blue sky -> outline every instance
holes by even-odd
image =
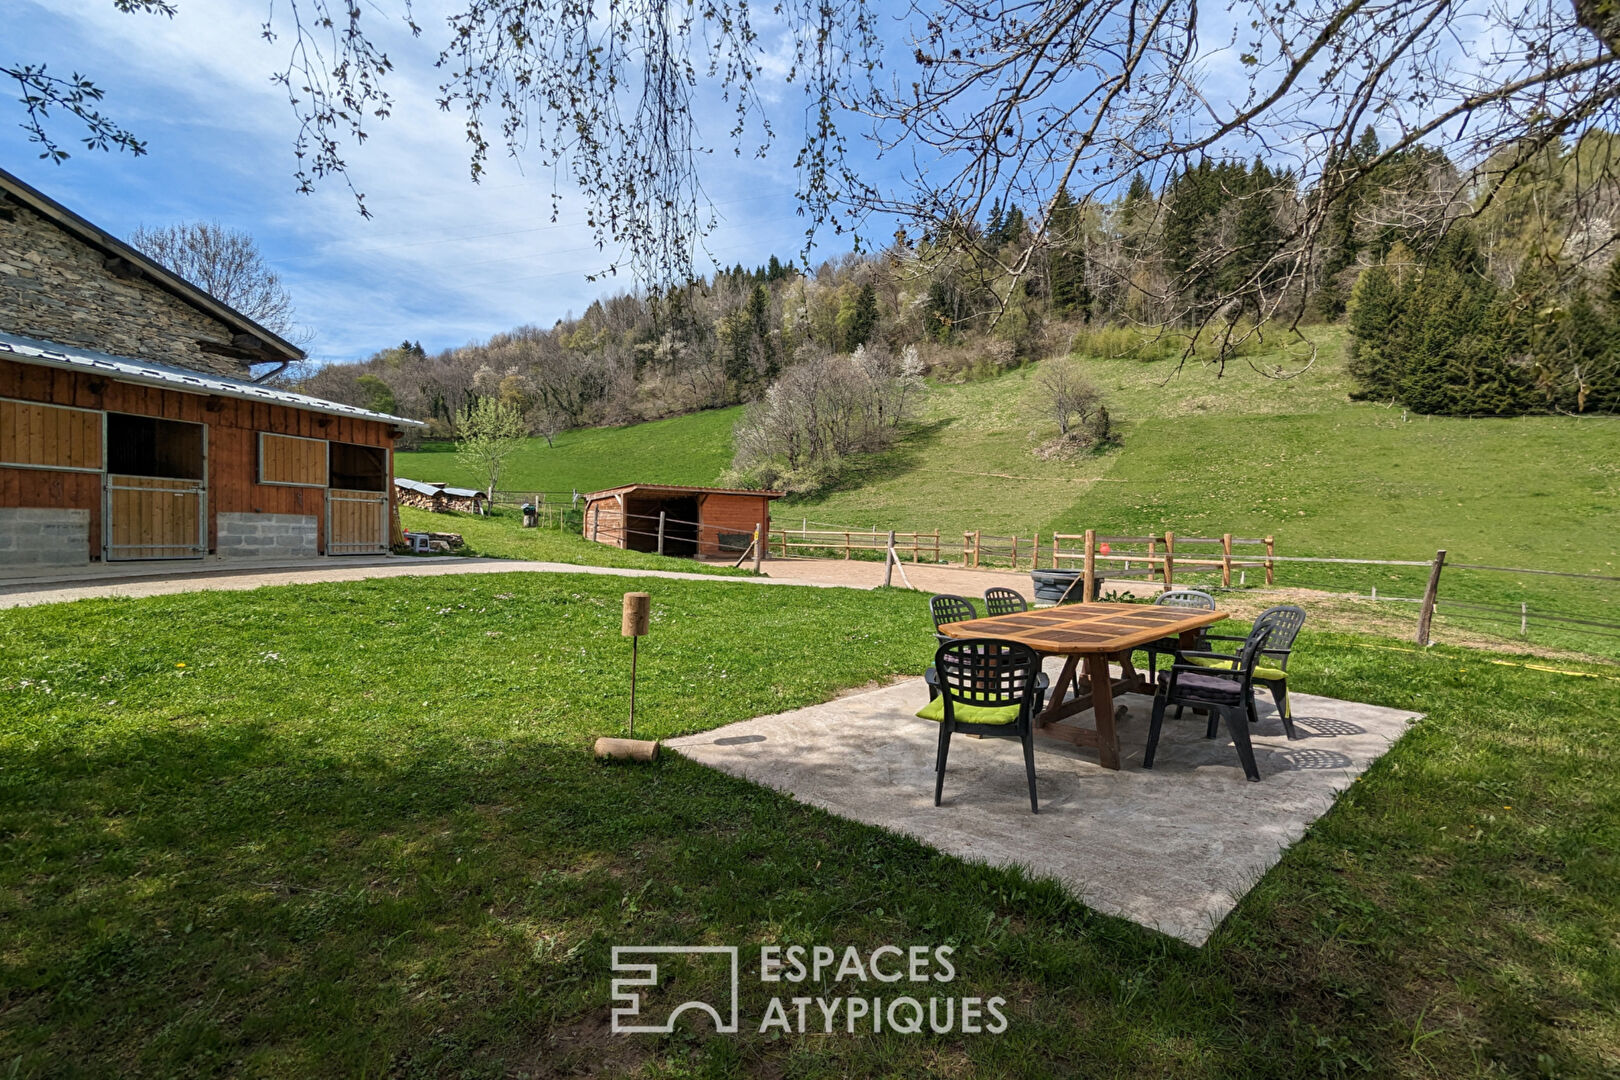
[[[455,117],[440,111],[433,100],[437,21],[432,0],[415,5],[425,36],[416,43],[402,33],[387,42],[398,68],[390,84],[399,107],[347,161],[373,215],[364,220],[341,183],[327,183],[313,195],[300,195],[292,179],[292,113],[269,77],[282,53],[259,37],[265,0],[179,0],[175,19],[118,13],[110,0],[5,0],[0,26],[7,62],[46,61],[58,73],[81,70],[107,92],[104,110],[148,143],[145,157],[76,149],[63,165],[42,161],[17,124],[22,112],[9,101],[0,106],[0,158],[6,168],[114,234],[186,220],[210,219],[251,232],[291,290],[312,358],[323,361],[360,358],[403,339],[420,340],[430,351],[462,344],[527,322],[545,326],[622,286],[585,280],[610,260],[595,249],[578,200],[568,188],[560,221],[550,222],[550,172],[524,170],[498,153],[480,185],[468,180],[466,145]],[[793,156],[798,101],[794,90],[779,103],[777,152],[765,161],[716,155],[704,183],[724,220],[707,245],[723,264],[761,264],[772,254],[795,258],[802,244],[804,222],[795,214]],[[847,249],[845,238],[828,235],[817,258]],[[79,131],[60,120],[54,132],[69,142]]]

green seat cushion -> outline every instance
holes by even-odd
[[[976,706],[957,702],[952,710],[955,722],[992,725],[1008,725],[1017,723],[1020,707],[1016,705],[997,707]],[[920,718],[937,722],[945,720],[945,699],[942,695],[935,698],[916,714]]]
[[[1280,668],[1265,666],[1257,666],[1254,670],[1254,677],[1259,680],[1270,681],[1286,681],[1286,671]],[[1220,668],[1229,670],[1234,666],[1235,660],[1217,660],[1206,658],[1193,658],[1193,663],[1208,668]]]

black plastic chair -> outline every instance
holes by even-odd
[[[1022,595],[1015,590],[1004,587],[993,587],[985,591],[984,598],[987,615],[994,616],[1022,613],[1029,610],[1029,604]]]
[[[971,599],[953,594],[936,594],[930,598],[929,607],[935,628],[937,642],[942,645],[957,640],[940,632],[941,627],[951,623],[969,620],[978,617]],[[926,669],[924,676],[931,700],[939,695],[936,667],[931,666]]]
[[[953,594],[935,594],[929,601],[930,612],[936,629],[936,636],[941,644],[956,640],[940,633],[938,628],[948,624],[978,618],[977,612],[971,600],[965,597]]]
[[[1265,687],[1271,693],[1289,738],[1296,738],[1292,721],[1286,681],[1288,664],[1294,642],[1306,618],[1305,610],[1295,605],[1279,605],[1262,612],[1255,623],[1266,622],[1272,632],[1255,666],[1254,683]],[[1226,641],[1239,642],[1247,638],[1232,635],[1207,634],[1204,639],[1208,642]],[[1217,661],[1206,661],[1200,666],[1209,667],[1223,666]],[[1255,717],[1251,707],[1251,721]]]
[[[1252,680],[1254,668],[1272,631],[1268,623],[1257,619],[1237,655],[1191,651],[1179,652],[1155,695],[1143,768],[1152,768],[1166,709],[1176,704],[1178,719],[1184,705],[1209,711],[1210,717],[1206,737],[1214,737],[1218,718],[1224,718],[1246,776],[1249,781],[1260,781],[1249,732],[1249,724],[1253,714]],[[1203,667],[1197,661],[1204,658],[1227,662],[1221,667]]]
[[[1216,611],[1216,602],[1213,596],[1203,591],[1191,589],[1174,589],[1161,592],[1154,605],[1206,611]],[[1150,682],[1156,682],[1158,677],[1157,660],[1160,655],[1174,655],[1181,648],[1179,638],[1166,637],[1144,646],[1147,656],[1146,672]],[[1198,647],[1202,648],[1207,640],[1201,630],[1198,641]]]
[[[936,638],[941,645],[959,640],[939,632],[942,626],[979,617],[971,599],[953,594],[936,594],[929,600],[930,610],[936,629]],[[1029,609],[1021,595],[1010,589],[995,587],[985,593],[987,611],[991,615],[1007,614]],[[1020,606],[1016,609],[997,611],[992,606],[992,593],[1005,593],[1016,599]],[[939,695],[937,670],[934,665],[925,670],[924,676],[931,700]],[[1045,696],[1049,686],[1049,678],[1043,671],[1037,677],[1038,699],[1037,711],[1044,708]],[[995,603],[1006,604],[1006,599],[998,596]]]
[[[940,806],[951,738],[957,732],[985,737],[1016,737],[1022,742],[1032,814],[1038,812],[1034,759],[1033,730],[1038,698],[1037,677],[1040,673],[1040,657],[1024,644],[990,639],[963,639],[939,646],[934,663],[939,672],[943,709],[937,750],[935,805]],[[976,722],[964,719],[958,713],[965,706],[977,710],[1011,710],[1012,715],[1002,722]]]

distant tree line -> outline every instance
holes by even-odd
[[[1620,230],[1620,182],[1599,182],[1620,141],[1604,132],[1547,147],[1496,182],[1462,171],[1434,148],[1385,152],[1369,128],[1335,167],[1356,177],[1328,207],[1307,267],[1283,267],[1278,253],[1331,174],[1308,183],[1265,160],[1203,159],[1156,188],[1139,174],[1110,203],[1081,205],[1060,189],[1051,202],[1045,244],[1030,246],[1031,221],[1020,206],[994,202],[985,221],[961,220],[917,238],[900,233],[882,252],[844,255],[808,270],[773,257],[753,270],[737,265],[676,289],[610,296],[548,328],[526,326],[432,356],[409,340],[360,362],[292,373],[295,384],[309,393],[427,420],[439,437],[453,437],[481,399],[494,398],[514,406],[538,436],[589,425],[619,424],[763,399],[798,364],[867,349],[872,356],[899,357],[912,347],[923,372],[944,379],[966,378],[1071,351],[1224,363],[1268,336],[1348,318],[1354,374],[1360,395],[1420,411],[1458,415],[1614,411],[1620,390],[1620,300],[1611,267]],[[1031,265],[1011,265],[1015,254],[1038,251]]]

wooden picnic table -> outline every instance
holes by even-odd
[[[990,638],[1023,643],[1041,654],[1066,656],[1064,667],[1037,722],[1037,733],[1078,745],[1097,748],[1102,766],[1118,770],[1120,762],[1113,701],[1115,695],[1146,690],[1152,685],[1132,667],[1131,651],[1166,637],[1178,637],[1182,648],[1194,648],[1199,630],[1229,617],[1224,612],[1130,604],[1096,602],[1063,606],[945,624],[938,631],[953,638]],[[1094,728],[1059,723],[1089,710],[1095,714]],[[1112,680],[1109,662],[1118,662],[1122,669],[1121,679]],[[1082,659],[1085,665],[1084,679],[1078,675]],[[1065,701],[1071,689],[1076,696]]]

